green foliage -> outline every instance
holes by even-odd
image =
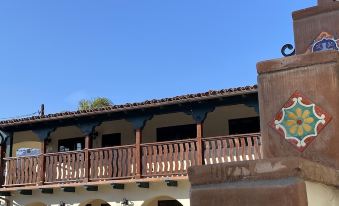
[[[90,100],[88,99],[83,99],[79,101],[78,108],[78,110],[82,110],[95,109],[105,107],[112,106],[113,104],[111,100],[107,98],[103,97],[98,97]]]
[[[78,106],[78,110],[86,110],[91,109],[91,101],[86,99],[83,99],[79,101]]]

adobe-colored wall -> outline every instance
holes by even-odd
[[[193,186],[191,190],[191,206],[221,205],[224,206],[296,206],[307,206],[306,190],[304,182],[293,178],[276,180],[266,181],[257,181],[253,182],[249,181],[236,182],[236,183],[229,182],[226,184],[214,184],[198,186]],[[324,205],[317,205],[320,206],[326,206]]]
[[[260,115],[262,135],[262,144],[264,158],[285,157],[303,157],[334,167],[339,168],[339,154],[338,150],[339,140],[339,123],[338,119],[339,115],[339,99],[337,94],[339,94],[339,52],[335,51],[329,51],[325,52],[321,52],[295,56],[286,58],[262,62],[257,65],[259,76],[258,75],[259,93]],[[296,90],[301,92],[333,117],[329,123],[306,149],[304,152],[300,152],[288,142],[274,129],[269,127],[269,123],[273,120],[275,116],[290,97]]]
[[[328,32],[333,35],[338,39],[339,37],[339,29],[338,25],[339,13],[339,2],[335,2],[332,0],[319,0],[320,6],[304,9],[299,11],[293,12],[294,28],[295,45],[297,54],[301,54],[305,53],[308,48],[312,43],[314,39],[318,37],[321,32]]]
[[[338,176],[338,170],[311,161],[303,158],[292,157],[284,158],[275,158],[250,161],[241,161],[228,163],[189,167],[188,171],[189,179],[192,186],[190,196],[192,206],[218,205],[231,206],[308,206],[337,206],[339,198],[339,191],[336,187],[339,185]]]

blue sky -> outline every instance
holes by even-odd
[[[32,113],[37,111],[41,103],[45,103],[46,113],[75,110],[79,99],[101,96],[108,97],[116,104],[206,91],[212,89],[218,89],[256,84],[256,65],[258,61],[281,57],[280,48],[284,43],[293,43],[292,20],[290,12],[315,5],[317,0],[281,0],[269,1],[265,0],[247,1],[203,0],[146,0],[140,1],[118,0],[102,0],[98,1],[80,0],[35,0],[25,1],[1,0],[0,5],[0,65],[1,85],[0,118],[14,117]]]

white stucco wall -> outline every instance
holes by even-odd
[[[307,197],[308,201],[308,206],[338,206],[339,204],[339,190],[334,187],[328,186],[323,184],[311,182],[307,181],[306,184]]]
[[[123,198],[127,198],[130,201],[132,201],[134,206],[155,206],[158,199],[162,200],[169,199],[167,200],[176,199],[184,206],[189,206],[189,195],[190,185],[188,180],[180,180],[178,183],[178,187],[168,187],[163,181],[154,183],[150,183],[150,189],[140,188],[134,183],[125,184],[125,189],[123,190],[112,189],[110,185],[99,186],[99,190],[95,192],[86,191],[84,187],[77,187],[75,193],[64,192],[59,189],[54,189],[54,194],[43,194],[38,190],[34,190],[32,195],[21,195],[17,192],[13,192],[11,197],[7,198],[13,203],[13,206],[20,206],[29,205],[33,203],[37,204],[38,202],[43,203],[49,206],[59,206],[60,201],[64,201],[69,206],[84,206],[94,200],[103,200],[113,206],[121,206],[120,202]]]

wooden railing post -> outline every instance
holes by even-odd
[[[45,181],[46,169],[45,159],[45,154],[46,150],[47,140],[50,136],[50,134],[56,129],[54,128],[50,128],[46,127],[48,128],[36,129],[38,130],[32,130],[37,136],[41,141],[41,147],[40,151],[41,153],[39,157],[37,158],[39,163],[37,167],[38,167],[38,172],[37,182],[39,185],[43,185]]]
[[[135,172],[135,177],[136,179],[141,178],[141,173],[142,168],[141,163],[141,151],[142,133],[142,129],[147,121],[148,120],[152,118],[152,115],[140,115],[142,116],[138,116],[127,118],[127,121],[131,122],[135,131]]]
[[[137,179],[141,178],[141,148],[142,134],[142,130],[143,129],[139,128],[134,131],[136,131],[135,136],[136,139],[135,144],[135,153],[136,151],[135,157],[136,159],[135,164],[135,178]]]
[[[203,128],[203,124],[204,123],[200,122],[196,124],[197,128],[197,165],[202,165],[203,161],[203,148],[202,144]]]
[[[40,173],[38,177],[39,178],[38,183],[39,185],[43,185],[45,181],[45,171],[46,167],[45,163],[45,159],[44,155],[46,151],[46,140],[42,140],[41,145],[41,153],[39,159],[40,165],[39,163],[40,167],[38,171],[40,171]]]
[[[197,165],[202,165],[203,163],[203,144],[202,140],[203,134],[203,123],[206,118],[208,113],[213,111],[214,109],[214,107],[210,105],[199,105],[201,106],[193,107],[190,112],[192,116],[195,121],[197,130]]]
[[[84,182],[88,182],[89,181],[90,169],[90,164],[89,149],[91,146],[91,141],[90,143],[91,139],[90,134],[87,134],[85,137],[85,146],[84,150],[85,158],[85,177]]]

